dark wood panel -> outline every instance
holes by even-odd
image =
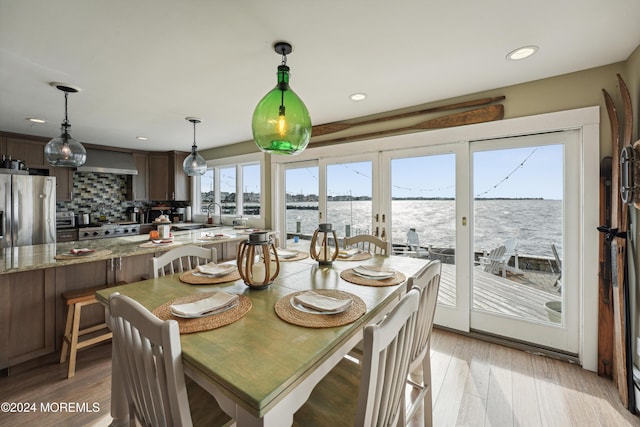
[[[135,201],[144,201],[148,200],[148,192],[149,170],[148,166],[149,162],[149,156],[144,153],[133,153],[133,156],[137,171],[138,171],[138,175],[132,175],[128,183],[128,192],[127,199]]]
[[[169,154],[170,161],[172,169],[169,176],[169,196],[171,200],[182,201],[186,201],[190,199],[190,178],[183,172],[183,163],[185,159],[190,153],[182,152],[176,152],[174,151]]]
[[[46,142],[39,140],[25,138],[7,137],[6,142],[6,148],[7,154],[12,156],[12,158],[24,161],[27,167],[38,167],[40,168],[47,165],[44,156],[44,148]]]
[[[163,201],[168,200],[169,182],[169,157],[167,153],[151,153],[149,156],[149,183],[148,188],[150,200],[159,201]]]
[[[0,291],[1,299],[2,333],[6,338],[1,338],[3,346],[0,352],[5,354],[0,358],[3,367],[17,364],[30,359],[55,351],[55,278],[51,270],[37,270],[3,275],[3,283]]]

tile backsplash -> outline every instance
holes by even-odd
[[[127,176],[123,175],[87,172],[73,172],[73,201],[60,201],[56,203],[57,211],[74,211],[77,215],[80,211],[91,214],[92,221],[97,220],[103,209],[109,221],[128,221],[128,209],[135,206],[146,210],[148,205],[143,202],[135,202],[126,200],[127,188]]]

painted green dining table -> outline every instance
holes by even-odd
[[[364,261],[335,261],[331,267],[321,266],[312,259],[280,263],[280,273],[272,285],[262,291],[249,288],[242,280],[214,285],[192,285],[180,282],[178,274],[108,288],[97,292],[97,299],[107,307],[110,294],[117,292],[130,296],[151,310],[175,299],[198,293],[219,290],[246,296],[251,300],[252,308],[245,316],[228,325],[202,332],[181,334],[182,356],[185,373],[216,398],[222,409],[235,419],[238,427],[269,426],[281,427],[291,425],[295,411],[306,401],[316,384],[362,339],[364,326],[381,319],[406,291],[406,281],[392,286],[363,286],[341,279],[340,272],[359,265],[367,265],[391,268],[402,273],[407,278],[418,272],[429,260],[408,257],[375,255]],[[366,313],[356,320],[343,326],[323,328],[313,328],[294,325],[281,319],[274,310],[277,300],[295,292],[315,289],[335,289],[358,295],[366,305]],[[112,383],[112,425],[128,425],[128,410],[118,373],[117,364],[114,360]]]

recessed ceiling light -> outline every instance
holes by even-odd
[[[148,137],[141,136],[137,136],[136,139],[143,141],[147,141],[148,139]]]
[[[33,123],[36,123],[41,124],[46,123],[46,120],[35,118],[27,118],[27,120]]]
[[[355,93],[351,95],[350,94],[350,99],[354,101],[361,101],[365,99],[366,99],[367,95],[364,93]]]
[[[527,46],[521,47],[510,52],[506,57],[507,60],[515,61],[524,59],[531,56],[538,51],[539,47],[534,45]]]

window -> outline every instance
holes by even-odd
[[[209,167],[206,173],[196,180],[198,188],[194,205],[195,211],[203,215],[209,215],[208,207],[213,203],[219,204],[211,207],[211,215],[215,215],[216,221],[221,208],[222,216],[236,217],[242,215],[251,218],[261,218],[263,210],[262,203],[263,184],[261,176],[262,170],[262,158],[260,153],[258,154],[208,161]]]
[[[245,216],[259,217],[261,212],[261,169],[259,164],[242,165],[243,206],[242,211]]]

